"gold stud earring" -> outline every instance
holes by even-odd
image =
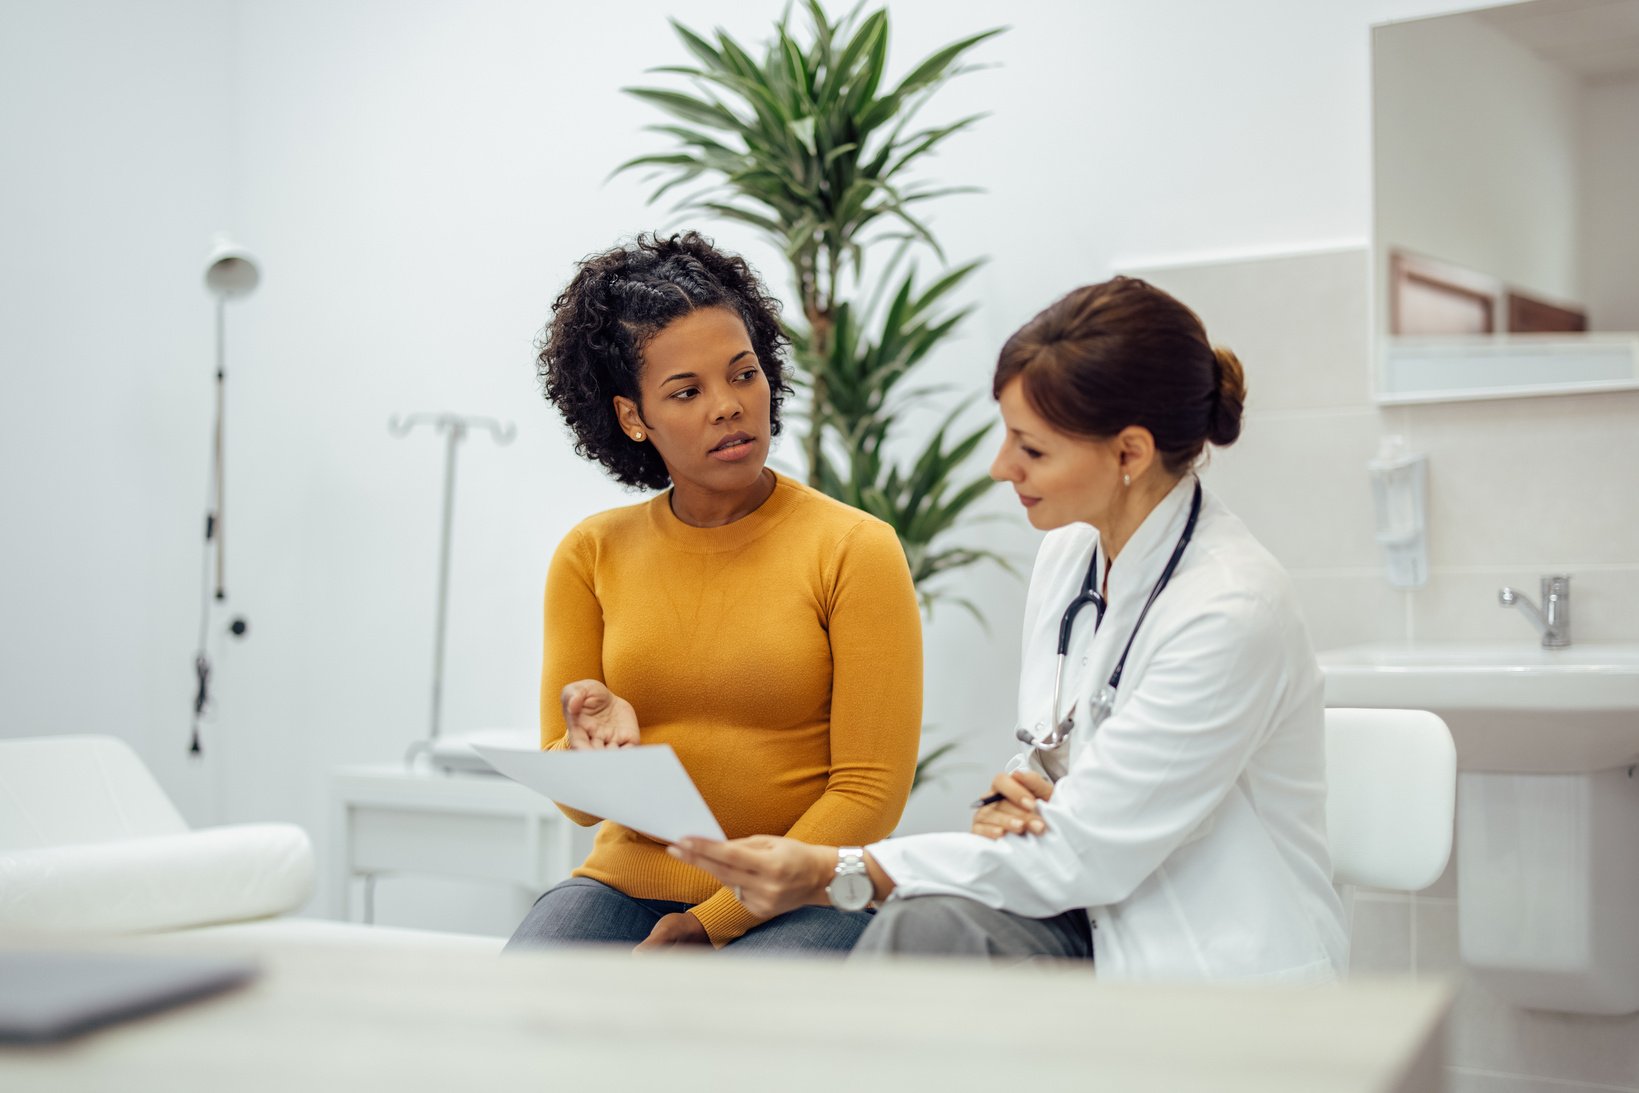
[[[637,431],[632,434],[632,439],[637,442],[642,442],[646,436],[642,431]]]

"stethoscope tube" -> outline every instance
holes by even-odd
[[[1074,724],[1075,703],[1061,720],[1058,713],[1063,675],[1073,623],[1083,607],[1092,604],[1096,607],[1095,634],[1102,622],[1108,602],[1097,590],[1099,579],[1099,544],[1095,543],[1092,557],[1081,592],[1070,602],[1061,618],[1057,641],[1055,673],[1049,715],[1055,721],[1039,739],[1023,728],[1016,730],[1016,738],[1040,751],[1055,751],[1065,743]],[[1174,549],[1142,609],[1110,677],[1096,699],[1092,719],[1094,729],[1110,714],[1127,658],[1150,608],[1170,581],[1195,530],[1203,500],[1202,485],[1197,477],[1186,524]]]

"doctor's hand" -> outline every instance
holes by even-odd
[[[573,682],[564,687],[560,696],[567,732],[567,746],[571,749],[605,749],[637,745],[640,741],[637,717],[630,703],[614,694],[600,681],[587,679]]]
[[[657,922],[646,939],[633,948],[633,953],[639,953],[681,945],[710,944],[710,939],[703,924],[691,913],[686,911],[662,916]]]
[[[1042,834],[1048,829],[1039,815],[1036,802],[1050,800],[1055,786],[1050,780],[1033,771],[1022,769],[996,775],[991,784],[992,795],[1000,794],[1003,799],[979,808],[974,815],[971,832],[995,840],[1005,835]]]
[[[753,914],[765,920],[810,903],[826,903],[825,889],[835,875],[838,858],[837,847],[813,845],[789,838],[759,835],[723,842],[688,837],[668,848],[668,853],[715,876],[726,885],[735,889],[738,901]]]

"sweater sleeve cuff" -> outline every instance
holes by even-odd
[[[714,947],[719,948],[737,939],[750,929],[763,921],[744,908],[735,898],[731,890],[725,887],[720,889],[705,901],[691,908],[691,912],[703,925]]]

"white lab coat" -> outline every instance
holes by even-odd
[[[894,898],[950,893],[1033,918],[1085,907],[1095,921],[1095,963],[1100,976],[1136,979],[1331,979],[1347,970],[1348,939],[1326,845],[1322,680],[1288,575],[1233,514],[1207,492],[1192,541],[1133,643],[1109,720],[1091,732],[1086,711],[1111,672],[1185,525],[1195,480],[1187,475],[1143,522],[1108,571],[1108,610],[1095,635],[1093,606],[1076,616],[1061,703],[1079,702],[1068,756],[1022,750],[1013,767],[1027,763],[1057,779],[1053,799],[1041,806],[1047,834],[990,840],[966,832],[909,836],[872,845],[871,854],[896,883]],[[1091,526],[1075,525],[1049,533],[1040,549],[1026,602],[1018,723],[1039,735],[1049,723],[1057,632],[1063,611],[1081,588],[1098,534]]]

